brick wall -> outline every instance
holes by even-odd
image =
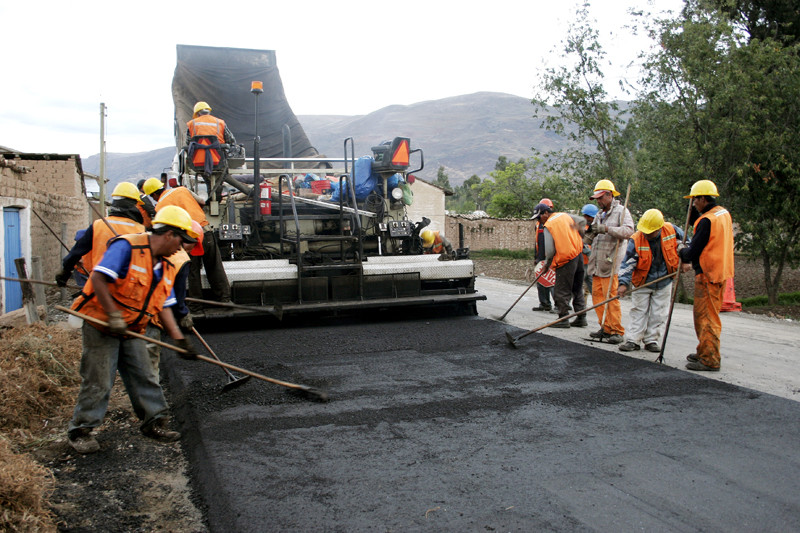
[[[20,208],[20,230],[23,254],[30,269],[30,257],[35,256],[41,257],[44,279],[50,281],[60,267],[63,247],[59,241],[38,218],[37,213],[60,238],[62,222],[67,224],[67,238],[64,242],[69,248],[73,245],[75,232],[89,225],[89,208],[81,190],[80,162],[73,156],[55,156],[48,158],[39,154],[20,154],[16,158],[0,160],[0,206],[4,208]],[[4,270],[6,261],[13,261],[14,258],[0,257],[0,265]],[[0,234],[0,240],[5,240],[4,235]],[[4,217],[0,211],[0,222]]]
[[[447,234],[454,247],[458,247],[458,224],[464,224],[464,246],[472,250],[495,249],[521,250],[535,248],[534,221],[526,219],[506,219],[484,218],[474,219],[460,215],[446,215]]]

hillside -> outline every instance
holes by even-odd
[[[531,157],[533,146],[542,152],[555,149],[563,144],[564,140],[539,127],[540,122],[532,117],[534,108],[528,99],[503,93],[482,92],[407,105],[395,105],[386,107],[366,115],[352,116],[307,115],[298,117],[310,141],[321,153],[331,156],[340,156],[343,152],[343,139],[353,136],[357,156],[371,153],[370,148],[385,140],[398,136],[409,136],[412,141],[412,148],[422,148],[425,159],[425,169],[418,174],[424,179],[434,181],[439,166],[445,166],[452,185],[457,185],[474,174],[484,177],[493,169],[498,157],[504,155],[510,160]],[[171,164],[175,148],[170,147],[153,151],[135,154],[107,154],[107,173],[113,185],[122,180],[134,181],[143,177],[155,176]],[[83,161],[85,171],[94,173],[98,171],[99,157],[95,155]]]

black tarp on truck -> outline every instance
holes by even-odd
[[[271,50],[261,50],[177,45],[177,62],[172,85],[172,91],[175,110],[176,142],[179,149],[186,145],[186,123],[191,120],[194,106],[199,101],[205,101],[211,106],[213,115],[225,121],[239,143],[244,145],[249,157],[253,157],[256,119],[260,138],[260,157],[267,158],[284,156],[282,126],[289,125],[292,141],[292,156],[297,157],[314,157],[319,153],[312,145],[286,99],[277,65],[275,52]],[[250,92],[251,81],[263,81],[263,93],[257,97]],[[258,97],[258,117],[254,116]]]

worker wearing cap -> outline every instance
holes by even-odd
[[[201,101],[194,105],[193,119],[187,122],[187,139],[189,139],[189,155],[192,159],[192,164],[196,167],[204,167],[209,176],[213,167],[218,165],[221,159],[220,150],[220,143],[236,144],[236,140],[228,128],[224,120],[217,118],[210,114],[212,110],[208,103]],[[191,140],[198,137],[206,137],[206,139]],[[211,159],[206,159],[206,153],[210,153]],[[208,138],[215,139],[210,143]]]
[[[112,203],[107,217],[96,220],[86,229],[62,261],[62,268],[55,276],[56,283],[62,287],[66,286],[74,268],[80,262],[87,275],[91,273],[92,269],[101,259],[107,248],[107,243],[113,238],[119,235],[141,233],[145,231],[141,214],[138,208],[143,202],[136,186],[128,182],[120,182],[112,192]]]
[[[553,211],[552,202],[549,204],[542,201],[535,206],[532,219],[536,221],[536,238],[535,257],[536,265],[534,269],[534,276],[539,276],[544,272],[545,260],[546,260],[545,249],[544,225]],[[537,288],[539,305],[531,309],[534,311],[553,311],[553,306],[550,299],[553,298],[554,286],[546,287],[537,281]]]
[[[595,200],[599,209],[587,233],[584,241],[592,247],[588,265],[589,272],[592,276],[592,300],[595,305],[617,295],[618,279],[617,271],[626,252],[626,241],[634,232],[633,218],[628,210],[615,199],[619,194],[610,180],[598,180],[590,199]],[[606,341],[612,344],[619,344],[623,342],[624,329],[621,322],[621,306],[618,299],[603,306],[596,307],[596,311],[601,329],[589,335],[593,338]]]
[[[197,257],[192,256],[188,285],[188,294],[194,298],[203,299],[201,277],[201,268],[205,268],[207,277],[214,299],[221,302],[230,302],[230,284],[224,269],[220,252],[212,229],[206,217],[202,206],[194,195],[188,188],[181,186],[165,190],[163,183],[158,178],[149,178],[143,186],[146,193],[157,201],[155,209],[157,213],[162,209],[169,206],[177,206],[186,210],[194,221],[198,222],[203,227],[202,244],[204,255]]]
[[[584,238],[583,254],[584,266],[584,275],[585,297],[588,297],[592,291],[592,277],[588,271],[588,264],[591,253],[591,245],[586,243]],[[583,206],[581,210],[581,214],[584,218],[585,222],[584,229],[584,235],[588,232],[592,223],[599,210],[597,206],[590,203]]]
[[[580,225],[581,221],[566,213],[561,212],[552,214],[544,223],[545,268],[553,267],[556,275],[554,290],[554,300],[558,310],[559,317],[566,317],[570,312],[570,302],[576,313],[586,308],[583,290],[583,265],[582,256],[583,240]],[[551,327],[559,328],[584,327],[588,325],[585,314],[581,314],[571,323],[566,320],[554,323]]]
[[[637,225],[637,230],[628,243],[625,259],[620,270],[618,292],[621,298],[626,294],[631,286],[637,287],[676,272],[681,264],[678,254],[678,244],[683,241],[683,231],[671,223],[665,224],[663,215],[658,209],[650,209],[643,214]],[[640,349],[640,342],[644,342],[644,348],[648,351],[656,353],[661,352],[660,343],[670,302],[674,278],[668,278],[631,293],[632,305],[629,324],[625,336],[626,342],[618,348],[622,351],[636,351]]]
[[[721,323],[719,314],[721,309],[727,280],[734,277],[733,229],[731,216],[727,209],[716,204],[716,199],[719,195],[716,185],[711,180],[701,180],[694,183],[687,198],[692,198],[693,209],[692,216],[696,218],[691,244],[679,251],[683,272],[693,267],[695,274],[693,315],[698,344],[695,353],[688,356],[687,369],[699,371],[719,371],[721,364],[720,345]]]
[[[424,251],[424,254],[443,254],[442,259],[448,260],[452,258],[454,253],[451,243],[438,231],[434,231],[429,229],[425,229],[420,234]]]
[[[190,341],[185,338],[168,307],[174,304],[173,284],[177,273],[175,266],[166,259],[186,243],[197,242],[188,213],[176,206],[160,211],[154,219],[152,232],[121,236],[112,240],[101,260],[95,267],[85,286],[73,303],[72,309],[105,322],[105,327],[87,321],[82,326],[83,347],[80,371],[82,381],[68,433],[69,443],[79,454],[98,451],[99,445],[91,434],[93,429],[101,424],[107,409],[115,373],[119,371],[135,413],[142,422],[141,432],[149,437],[166,441],[178,440],[180,434],[167,428],[168,407],[158,380],[154,376],[144,340],[126,335],[126,331],[144,333],[147,324],[155,315],[159,316],[167,332],[186,353],[181,355],[191,358],[198,355]]]

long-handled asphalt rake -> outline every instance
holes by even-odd
[[[226,363],[209,358],[198,354],[196,358],[201,361],[209,363],[243,374],[284,387],[298,391],[304,394],[309,398],[314,400],[324,402],[328,400],[329,396],[327,392],[304,385],[287,382],[272,378]],[[160,341],[132,331],[126,330],[123,334],[140,339],[171,349],[177,353],[189,353],[178,347],[165,342]],[[54,308],[73,315],[98,325],[108,327],[108,323],[106,322],[62,306],[56,305]]]
[[[237,378],[231,371],[224,367],[222,367],[228,377],[228,383],[222,387],[221,391],[226,392],[231,389],[239,386],[247,382],[252,376],[248,375]],[[220,358],[216,354],[196,329],[195,327],[192,327],[192,331],[203,345],[216,361],[221,362]]]
[[[523,297],[535,284],[539,279],[547,270],[543,269],[538,275],[536,275],[533,281],[522,293],[517,299],[508,309],[504,314],[495,319],[499,321],[503,321],[507,315]]]
[[[505,332],[507,340],[510,346],[517,348],[517,342],[531,334],[551,326],[555,324],[582,314],[620,298],[621,296],[617,295],[580,311],[560,317],[556,320],[528,331],[515,338],[509,332]],[[630,291],[631,293],[649,286],[671,277],[678,275],[679,271],[669,274],[635,288]]]

